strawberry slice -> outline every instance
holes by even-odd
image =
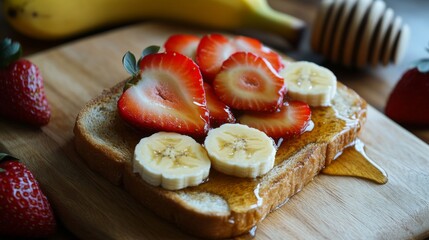
[[[251,52],[260,57],[266,58],[271,64],[277,72],[283,68],[282,59],[277,53],[271,50],[256,39],[248,37],[240,36],[230,39],[220,34],[209,34],[202,38],[198,46],[196,56],[196,60],[206,81],[211,82],[220,70],[224,61],[234,53],[239,52]]]
[[[196,51],[197,48],[200,41],[200,38],[194,35],[186,34],[177,34],[169,37],[166,42],[165,41],[164,47],[166,51],[172,51],[180,53],[192,59],[195,59]]]
[[[213,87],[219,99],[229,106],[235,109],[242,110],[267,111],[275,111],[281,106],[286,89],[283,80],[266,60],[249,52],[236,52],[223,63],[221,71],[217,75],[213,82]]]
[[[208,83],[204,83],[205,94],[206,94],[207,107],[209,111],[210,122],[210,126],[213,128],[218,127],[223,124],[226,123],[234,123],[236,120],[231,111],[229,107],[222,102],[217,96],[214,91],[214,90]]]
[[[304,132],[309,124],[311,117],[311,110],[308,104],[300,101],[293,101],[289,102],[285,102],[279,110],[273,113],[253,112],[247,112],[242,115],[238,118],[238,122],[260,130],[264,132],[269,136],[275,139],[283,138],[287,139],[298,135]]]
[[[201,72],[205,78],[205,81],[210,81],[214,78],[221,68],[223,62],[232,54],[236,51],[233,45],[231,44],[229,39],[224,36],[220,34],[210,34],[206,35],[201,39],[197,49],[196,57],[196,61],[200,68]]]
[[[181,54],[174,52],[167,52],[163,53],[152,53],[144,57],[138,61],[139,68],[139,72],[133,76],[127,85],[128,87],[121,96],[118,102],[118,110],[119,114],[125,121],[134,126],[145,131],[170,131],[197,137],[202,137],[207,133],[208,129],[209,116],[206,103],[202,77],[198,67],[191,59]],[[128,62],[126,53],[124,64]],[[131,62],[135,63],[135,59],[130,58]]]
[[[251,52],[257,55],[257,56],[265,58],[268,62],[270,62],[274,69],[278,72],[284,67],[282,60],[282,59],[279,54],[278,54],[262,44],[259,40],[253,38],[242,36],[236,36],[233,41],[238,51],[249,52]]]

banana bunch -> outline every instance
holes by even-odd
[[[232,30],[243,28],[263,30],[284,36],[292,44],[298,43],[304,26],[304,22],[292,16],[273,10],[265,0],[148,0],[32,0],[3,0],[3,13],[7,20],[15,29],[28,36],[40,39],[59,39],[74,36],[92,30],[113,25],[142,20],[163,20],[197,25],[213,29]]]

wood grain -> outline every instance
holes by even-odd
[[[124,52],[128,50],[137,53],[146,46],[161,43],[171,34],[180,32],[199,33],[192,30],[157,24],[138,24],[61,46],[29,57],[34,62],[39,66],[45,79],[46,91],[53,110],[51,122],[41,129],[28,128],[5,120],[0,120],[0,150],[8,152],[22,159],[34,173],[53,204],[56,212],[66,227],[77,236],[84,239],[190,239],[188,235],[183,234],[172,225],[162,220],[140,205],[121,189],[112,185],[101,177],[88,170],[74,150],[72,130],[77,113],[86,102],[100,93],[102,89],[110,87],[127,76],[121,65],[121,58]],[[384,185],[377,185],[361,179],[320,175],[297,195],[291,198],[289,202],[271,214],[259,225],[256,237],[263,239],[282,239],[286,238],[303,239],[324,239],[334,237],[344,239],[395,239],[424,237],[429,235],[429,146],[385,117],[371,106],[368,115],[368,121],[361,137],[366,146],[367,154],[389,174],[389,182]]]

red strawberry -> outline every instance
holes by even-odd
[[[49,121],[51,113],[49,105],[45,95],[43,80],[38,68],[28,60],[22,59],[17,60],[20,56],[21,52],[20,45],[8,39],[4,39],[0,47],[2,52],[1,56],[0,71],[0,88],[2,92],[0,95],[0,116],[13,120],[15,120],[37,126],[46,125]]]
[[[393,90],[387,102],[385,112],[388,117],[399,123],[408,125],[425,126],[429,126],[429,109],[428,111],[429,103],[429,59],[425,59],[420,61],[416,67],[409,70],[403,75]]]
[[[214,90],[208,83],[204,83],[205,94],[206,94],[207,107],[209,111],[210,122],[210,126],[213,128],[218,127],[223,124],[226,123],[234,123],[236,119],[235,118],[232,113],[229,107],[222,102],[217,96],[214,91]]]
[[[220,100],[232,108],[242,110],[267,111],[274,111],[280,107],[283,101],[283,97],[286,91],[283,78],[278,74],[266,60],[251,53],[241,52],[235,53],[223,63],[221,71],[217,75],[213,82],[213,87]]]
[[[228,38],[220,34],[211,34],[205,36],[201,39],[197,49],[196,57],[196,61],[200,68],[201,72],[205,78],[205,80],[210,82],[214,78],[221,68],[223,62],[231,55],[236,52],[235,48],[231,44]]]
[[[251,52],[260,57],[266,58],[273,66],[276,71],[280,71],[283,66],[280,56],[266,47],[256,39],[240,36],[231,39],[219,34],[211,34],[203,37],[198,46],[197,51],[196,60],[206,81],[212,81],[217,73],[219,72],[224,61],[234,53],[239,52]]]
[[[0,232],[0,236],[15,237],[22,237],[26,238],[33,237],[47,237],[53,234],[56,228],[56,224],[51,206],[46,197],[42,192],[36,180],[31,172],[20,162],[6,154],[0,153]]]
[[[265,46],[259,41],[256,39],[243,36],[238,36],[234,38],[234,45],[235,43],[237,51],[251,52],[257,55],[257,56],[265,58],[268,62],[270,62],[274,69],[278,72],[284,67],[280,55],[273,51],[269,48]]]
[[[139,61],[139,69],[134,68],[128,71],[134,74],[118,102],[118,108],[119,114],[125,121],[138,128],[147,131],[170,131],[198,137],[204,136],[208,130],[209,116],[206,103],[202,77],[198,67],[191,59],[181,54],[174,52],[167,52],[163,53],[152,53],[145,56]],[[128,53],[124,57],[124,64],[132,66],[136,61],[130,60],[131,64],[126,63],[132,54]]]
[[[177,34],[169,37],[166,42],[165,41],[164,47],[166,51],[172,51],[180,53],[192,59],[195,59],[196,51],[198,45],[200,41],[200,38],[196,36],[187,34]]]
[[[269,136],[276,139],[283,138],[290,138],[298,135],[302,133],[307,127],[311,118],[311,110],[309,106],[305,103],[300,101],[293,101],[289,102],[285,102],[281,108],[277,111],[273,113],[253,112],[247,112],[242,115],[238,118],[238,122],[260,130],[264,132]]]

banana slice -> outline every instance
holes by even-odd
[[[311,62],[302,61],[298,62],[291,62],[279,73],[284,79],[288,91],[287,93],[292,99],[303,101],[312,106],[329,106],[331,101],[336,93],[337,80],[335,75],[328,69]]]
[[[203,182],[208,176],[211,163],[204,148],[192,138],[188,136],[176,133],[162,132],[158,132],[148,137],[141,139],[135,148],[133,164],[133,170],[138,173],[148,183],[154,186],[161,186],[166,189],[171,190],[176,190],[184,188],[188,186],[195,186]]]
[[[268,172],[273,167],[275,158],[276,150],[274,143],[274,141],[261,131],[241,124],[225,124],[220,127],[209,131],[204,143],[206,149],[212,162],[213,168],[226,174],[241,177],[247,177],[254,178],[262,175]]]

